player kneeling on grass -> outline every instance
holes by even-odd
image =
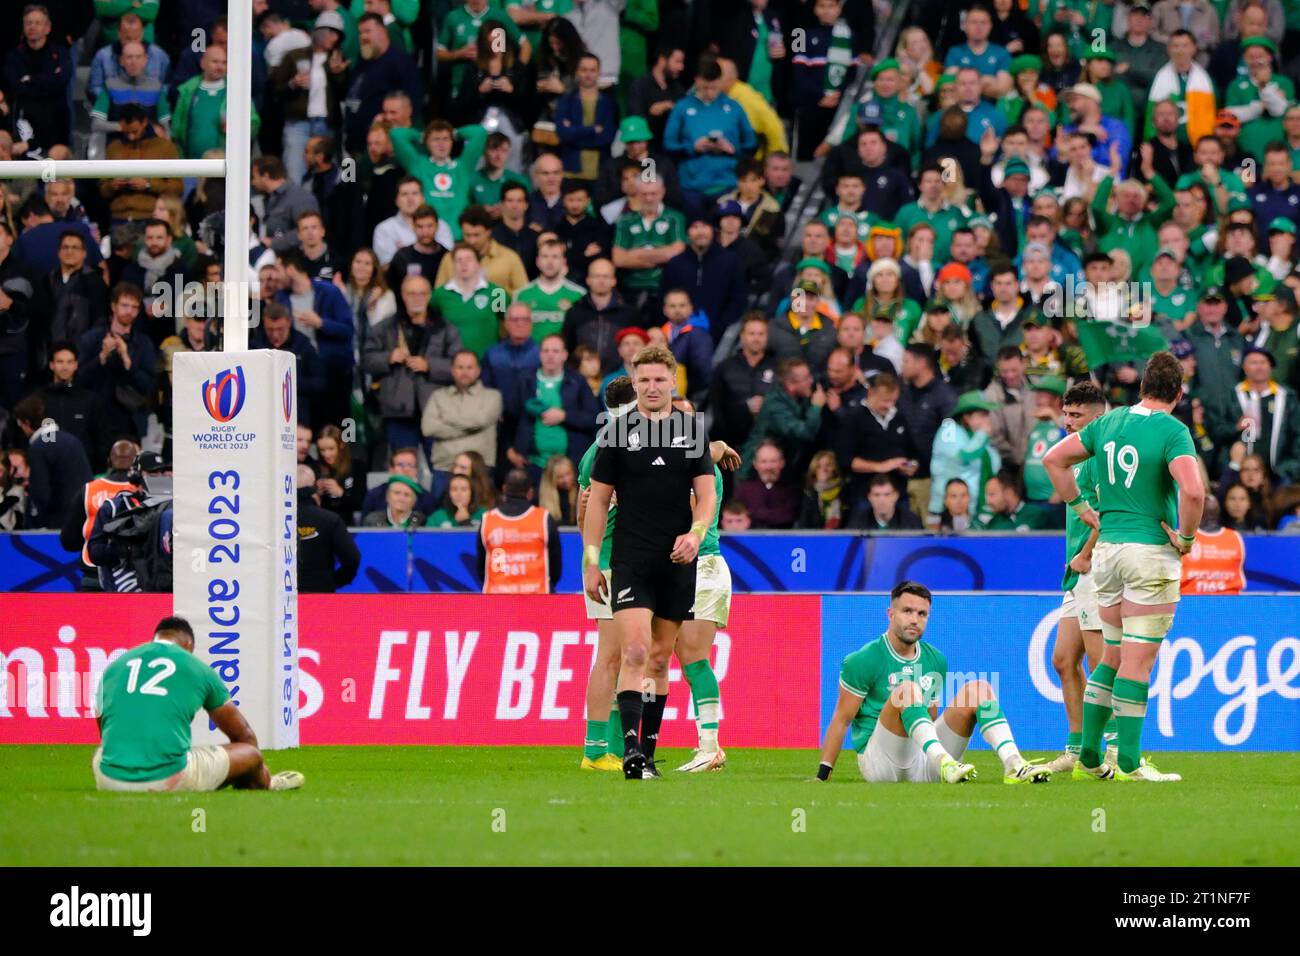
[[[824,739],[817,779],[827,780],[843,747],[845,733],[850,727],[860,769],[867,782],[932,782],[959,783],[976,778],[975,766],[961,761],[975,726],[1004,765],[1004,784],[1043,783],[1051,777],[1048,768],[1030,764],[1021,755],[990,684],[977,679],[958,688],[940,720],[935,702],[941,697],[947,674],[946,657],[922,639],[933,603],[930,590],[917,582],[903,581],[893,588],[888,612],[889,626],[882,636],[847,656],[841,666],[839,699]]]
[[[97,789],[105,791],[146,792],[215,791],[229,784],[237,789],[286,790],[300,788],[305,780],[300,772],[286,771],[271,775],[264,763],[253,732],[214,670],[193,656],[194,634],[187,620],[169,616],[158,623],[152,640],[125,653],[104,670],[98,703],[101,744],[91,761]],[[216,727],[233,742],[218,746],[191,747],[191,724],[198,710],[206,710]]]

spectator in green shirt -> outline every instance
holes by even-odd
[[[461,242],[456,244],[451,253],[452,277],[448,282],[436,289],[433,295],[433,305],[441,311],[447,321],[458,329],[464,347],[473,352],[481,360],[487,349],[500,339],[500,324],[509,305],[509,295],[506,290],[489,282],[484,275],[479,253],[467,243]]]
[[[426,526],[436,528],[478,528],[486,509],[474,499],[474,491],[469,477],[464,475],[453,475],[449,482],[448,488],[440,508],[431,514],[426,522]]]

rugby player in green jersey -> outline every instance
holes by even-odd
[[[690,620],[683,621],[673,652],[690,687],[696,710],[698,744],[689,760],[676,769],[680,772],[703,772],[722,769],[726,763],[726,755],[719,745],[720,699],[719,683],[711,665],[711,653],[718,628],[727,626],[732,595],[731,574],[720,549],[718,528],[723,494],[722,468],[733,471],[740,467],[740,455],[723,443],[714,441],[710,449],[714,462],[714,483],[718,504],[709,528],[700,546],[697,559],[695,599]],[[690,401],[681,397],[674,399],[674,407],[691,414],[696,410]],[[659,663],[666,673],[668,660]]]
[[[287,790],[303,786],[303,774],[289,770],[270,775],[253,732],[215,671],[193,655],[194,635],[189,622],[176,616],[161,619],[151,640],[126,652],[105,669],[98,693],[98,722],[102,742],[92,758],[92,769],[98,790],[125,792],[213,791],[228,785],[238,789]],[[198,710],[205,710],[214,724],[232,742],[222,745],[191,747],[191,725]]]
[[[1062,587],[1065,592],[1052,655],[1052,665],[1059,677],[1068,726],[1067,744],[1062,754],[1046,765],[1055,773],[1071,771],[1079,755],[1082,735],[1082,702],[1085,673],[1082,663],[1085,652],[1091,665],[1095,665],[1102,658],[1102,634],[1095,589],[1090,572],[1092,555],[1099,533],[1083,523],[1073,509],[1066,509],[1066,559]],[[1063,426],[1068,436],[1075,433],[1105,412],[1105,399],[1099,387],[1089,378],[1068,389],[1063,398]],[[1074,466],[1075,477],[1084,499],[1096,509],[1098,500],[1093,461],[1087,460]],[[1108,736],[1114,732],[1113,727],[1107,727]]]
[[[928,587],[913,581],[902,581],[891,590],[887,632],[846,657],[840,668],[839,697],[824,738],[817,780],[828,780],[849,728],[860,771],[868,782],[932,782],[959,783],[976,778],[975,766],[961,760],[975,726],[1002,762],[1005,784],[1044,783],[1051,777],[1047,767],[1030,764],[1020,753],[991,686],[984,680],[969,681],[955,690],[941,720],[937,716],[937,703],[944,694],[947,674],[946,657],[922,638],[929,620],[933,600]]]
[[[1104,647],[1101,663],[1093,667],[1084,693],[1081,753],[1072,775],[1077,779],[1165,782],[1181,780],[1180,775],[1162,773],[1141,757],[1140,746],[1151,673],[1180,596],[1181,560],[1194,544],[1205,498],[1201,468],[1189,429],[1171,413],[1183,394],[1183,374],[1180,362],[1166,350],[1148,359],[1137,405],[1115,409],[1059,442],[1043,460],[1057,492],[1087,525],[1100,530],[1091,568],[1102,624]],[[1072,467],[1092,458],[1100,508],[1094,509],[1080,492]],[[1118,769],[1102,762],[1102,732],[1113,711],[1118,729]]]

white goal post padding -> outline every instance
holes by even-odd
[[[230,0],[228,7],[228,58],[225,159],[201,160],[56,160],[0,162],[0,179],[221,178],[226,182],[222,309],[223,352],[176,354],[173,369],[173,456],[176,474],[173,531],[174,613],[190,620],[196,635],[195,653],[220,675],[266,750],[298,746],[296,454],[296,358],[279,350],[247,351],[251,316],[248,215],[229,215],[250,206],[252,3]],[[202,713],[193,727],[196,744],[224,741]]]

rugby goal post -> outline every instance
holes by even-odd
[[[178,352],[173,359],[173,449],[175,501],[173,527],[174,611],[191,622],[196,636],[195,653],[217,671],[266,750],[298,746],[298,702],[296,472],[296,358],[281,350],[248,351],[249,328],[253,318],[249,247],[252,4],[246,0],[229,0],[225,158],[206,160],[52,160],[0,162],[0,179],[100,179],[144,177],[225,178],[226,208],[221,299],[223,350],[218,352]],[[193,726],[196,743],[218,743],[224,739],[201,713]]]

